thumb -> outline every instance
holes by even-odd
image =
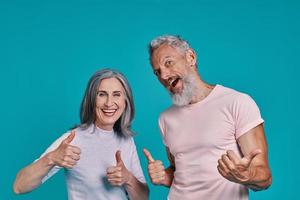
[[[155,161],[150,152],[145,148],[144,147],[143,152],[146,157],[149,163],[150,162],[154,162]]]
[[[123,163],[121,156],[121,152],[122,151],[118,150],[115,155],[117,167],[118,165],[122,165]]]
[[[251,151],[248,155],[244,156],[243,161],[244,159],[246,163],[249,164],[250,164],[250,163],[253,159],[253,158],[259,154],[263,153],[262,152],[261,149],[255,149]]]
[[[69,135],[64,141],[65,143],[70,144],[73,140],[75,137],[75,130],[72,130],[70,135],[69,133]]]

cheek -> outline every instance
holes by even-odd
[[[159,77],[158,78],[159,82],[164,86],[167,87],[168,85],[167,81],[165,81]]]
[[[119,108],[123,110],[124,110],[126,105],[125,100],[120,100],[118,103]]]
[[[95,105],[97,108],[102,106],[104,103],[105,102],[101,99],[97,99]]]
[[[98,118],[101,114],[100,107],[96,106],[95,109],[95,113]]]
[[[187,70],[190,65],[189,65],[185,62],[181,62],[177,63],[174,67],[174,71],[181,72],[183,72]]]
[[[119,100],[115,103],[118,105],[119,111],[118,111],[121,115],[124,111],[126,106],[125,100]]]

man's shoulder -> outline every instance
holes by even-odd
[[[251,103],[255,102],[252,97],[248,94],[244,92],[239,91],[234,89],[222,86],[223,87],[223,91],[217,98],[223,102],[225,103],[226,101],[226,105],[231,105],[244,104]]]
[[[242,92],[238,91],[237,90],[230,87],[225,86],[221,85],[218,85],[219,89],[222,93],[229,94],[233,94],[237,95],[241,93]]]
[[[249,96],[245,93],[232,88],[221,85],[219,85],[219,93],[218,98],[222,96],[225,97],[234,99],[246,96]]]
[[[173,115],[176,113],[179,108],[178,106],[172,105],[170,106],[160,113],[160,118],[162,118],[166,116]]]

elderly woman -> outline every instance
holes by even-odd
[[[131,89],[125,77],[120,73],[116,71],[108,69],[104,69],[96,72],[89,80],[81,106],[80,114],[81,124],[73,130],[64,134],[53,143],[38,160],[21,170],[17,175],[14,184],[14,192],[18,194],[29,192],[36,188],[57,172],[59,169],[64,168],[68,192],[68,196],[70,200],[77,200],[130,199],[134,200],[139,199],[148,199],[148,190],[137,153],[135,144],[132,136],[131,125],[134,115],[134,106]]]

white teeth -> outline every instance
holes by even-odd
[[[173,83],[178,79],[180,78],[178,77],[175,77],[168,79],[169,86],[173,87]]]
[[[112,113],[116,112],[116,109],[112,110],[106,110],[102,109],[103,112],[106,113]]]
[[[172,78],[168,80],[170,86],[172,86],[172,84],[176,79],[177,78]]]

